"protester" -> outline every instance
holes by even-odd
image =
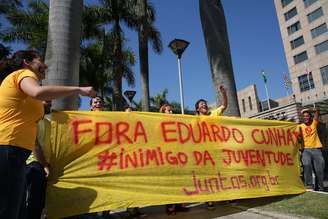
[[[43,119],[39,121],[37,131],[37,138],[35,147],[32,154],[27,160],[26,175],[25,197],[25,201],[23,201],[22,206],[20,210],[20,219],[30,219],[41,218],[42,213],[45,205],[45,198],[46,194],[47,178],[50,173],[50,165],[47,161],[44,155],[43,150],[45,143],[45,139],[46,131],[45,133],[46,120],[48,119],[47,115],[50,114],[51,108],[51,101],[43,101],[44,111],[45,115]]]
[[[161,113],[172,114],[173,113],[172,106],[168,104],[165,104],[161,106],[159,112]]]
[[[103,98],[99,96],[96,96],[90,99],[90,108],[91,106],[90,110],[93,111],[103,111],[104,109],[104,103]]]
[[[227,97],[225,89],[223,86],[220,86],[219,91],[221,93],[222,97],[222,101],[221,106],[211,112],[208,107],[207,102],[207,101],[203,99],[199,99],[196,103],[195,105],[196,115],[201,115],[220,116],[222,115],[224,111],[227,107],[228,102],[227,101]]]
[[[324,187],[323,183],[324,177],[324,170],[325,162],[322,153],[322,144],[320,141],[317,129],[318,124],[319,110],[317,109],[305,109],[301,111],[303,118],[303,123],[299,126],[299,130],[303,140],[302,155],[303,172],[304,176],[304,182],[307,189],[314,189],[314,186],[312,176],[312,171],[314,166],[314,171],[319,192],[320,191],[324,191]],[[310,115],[314,112],[314,116]]]
[[[222,97],[222,102],[220,106],[216,109],[211,112],[208,107],[207,102],[206,100],[202,99],[200,99],[196,102],[195,107],[196,115],[203,116],[221,116],[227,107],[228,102],[226,93],[225,88],[221,85],[219,88],[219,92],[221,93]],[[214,210],[215,208],[213,202],[207,202],[207,208],[210,210]]]
[[[170,204],[166,205],[166,211],[167,215],[176,215],[177,212],[185,212],[189,210],[189,209],[182,204]],[[165,104],[161,106],[159,112],[162,113],[171,114],[173,113],[172,106],[169,104]]]
[[[0,91],[0,174],[1,179],[0,184],[0,218],[13,219],[18,218],[20,208],[24,194],[25,176],[25,163],[32,150],[35,146],[37,123],[43,116],[42,100],[49,100],[76,94],[87,96],[95,96],[95,92],[92,87],[64,86],[40,86],[39,83],[45,76],[45,71],[47,67],[35,51],[18,51],[10,58],[1,61],[0,66],[1,80]]]
[[[136,207],[132,208],[127,208],[127,212],[128,212],[130,218],[142,218],[147,216],[147,214],[146,214],[142,212],[141,212],[139,207]],[[124,106],[124,112],[132,112],[133,110],[134,109],[130,106],[126,106],[125,108]]]
[[[124,108],[124,112],[132,112],[133,110],[133,108],[129,106],[127,106]]]

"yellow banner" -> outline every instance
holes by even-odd
[[[50,219],[92,212],[128,207],[180,203],[215,201],[303,193],[305,189],[300,179],[296,124],[288,122],[222,117],[176,115],[153,113],[127,112],[59,112],[54,114],[47,130],[48,142],[45,148],[45,152],[51,164],[51,174],[49,179],[46,203]]]

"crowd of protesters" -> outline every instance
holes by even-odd
[[[10,58],[1,61],[0,66],[0,145],[0,218],[16,219],[21,218],[40,218],[45,204],[45,199],[47,178],[50,173],[51,166],[46,160],[42,151],[44,140],[46,114],[50,113],[51,100],[71,95],[91,96],[90,105],[90,111],[104,111],[104,100],[98,96],[92,87],[64,86],[57,86],[51,85],[41,86],[39,82],[44,79],[47,67],[39,55],[33,51],[18,51]],[[301,145],[304,182],[307,189],[314,189],[324,192],[324,169],[325,163],[322,153],[322,144],[319,138],[317,129],[319,113],[317,109],[305,109],[301,112],[304,122],[298,126]],[[200,98],[195,104],[195,111],[197,116],[221,116],[228,105],[227,93],[221,85],[218,91],[222,97],[221,105],[212,111],[210,111],[206,100]],[[171,204],[166,206],[166,213],[174,216],[177,212],[189,210],[184,204]],[[160,107],[159,113],[173,114],[172,105],[165,104]],[[129,214],[134,217],[142,217],[147,216],[140,212],[138,208],[128,209]],[[207,207],[210,211],[215,208],[213,202],[207,202]],[[124,111],[129,112],[133,111],[133,107],[127,106]],[[312,178],[312,172],[315,172],[316,184]],[[109,215],[111,211],[104,211],[103,216]],[[33,150],[34,158],[28,158]]]

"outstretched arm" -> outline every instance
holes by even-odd
[[[313,116],[314,120],[317,120],[318,122],[319,116],[319,108],[315,108],[312,110],[314,113],[314,118]]]
[[[222,97],[222,101],[221,106],[224,108],[222,109],[226,109],[228,104],[228,101],[226,91],[223,85],[222,84],[219,88],[219,92],[221,93]]]
[[[66,86],[57,86],[53,85],[45,86],[40,86],[34,78],[28,77],[26,77],[21,80],[20,85],[20,89],[26,94],[36,99],[41,100],[50,100],[76,94],[79,94],[83,96],[88,96],[92,97],[96,96],[96,94],[95,90],[91,87]]]

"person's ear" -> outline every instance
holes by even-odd
[[[23,59],[23,65],[26,66],[30,66],[30,62],[25,59]]]

